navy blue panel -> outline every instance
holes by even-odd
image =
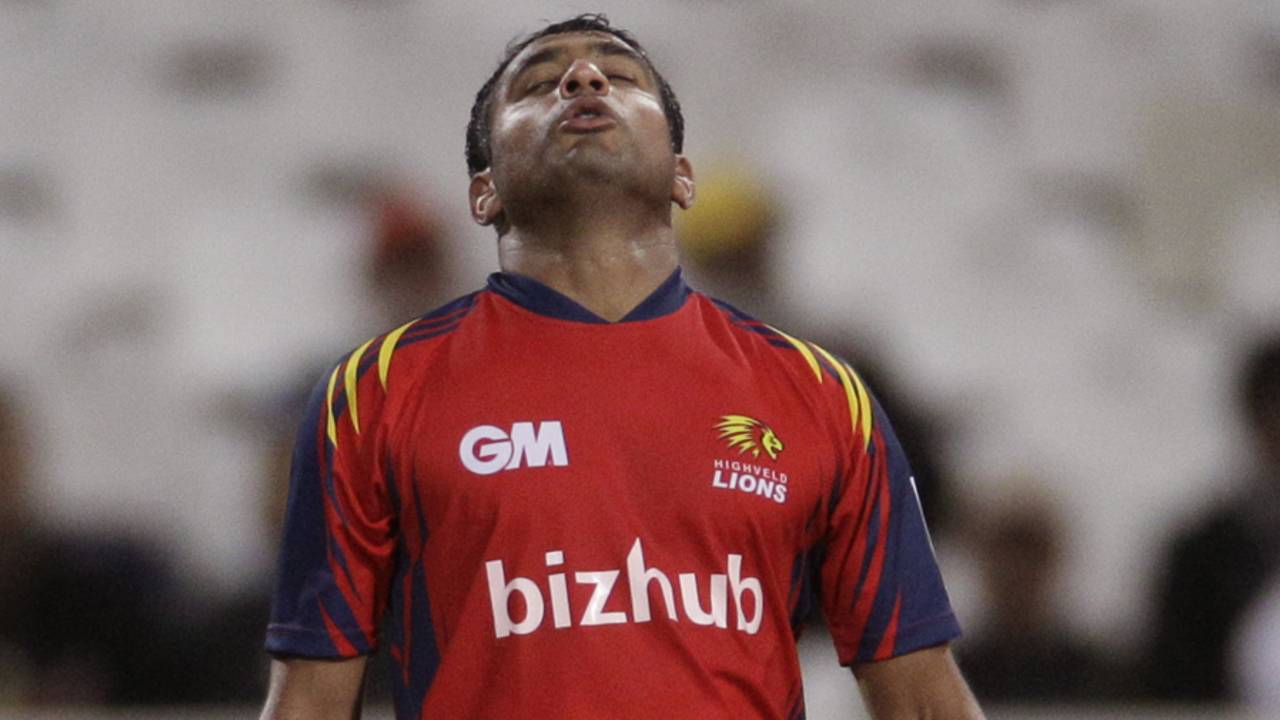
[[[314,576],[328,574],[324,491],[320,458],[325,449],[319,446],[323,431],[326,378],[313,391],[295,445],[284,535],[280,556],[280,570],[273,599],[267,647],[273,653],[328,657],[337,657],[337,649],[328,636],[314,585]]]
[[[533,312],[553,318],[593,324],[605,324],[609,322],[563,294],[532,278],[514,273],[497,272],[488,277],[488,289]],[[682,272],[678,267],[657,289],[619,321],[626,322],[654,319],[674,312],[682,306],[691,292],[683,279]]]
[[[431,615],[431,608],[423,560],[410,561],[411,553],[403,546],[399,550],[400,561],[392,589],[387,632],[398,655],[393,686],[395,693],[394,700],[398,716],[415,718],[420,717],[423,705],[440,664],[440,654]],[[422,542],[426,542],[428,533],[415,481],[411,483]],[[409,583],[408,614],[406,628],[405,583]]]
[[[410,717],[418,717],[440,664],[440,655],[431,616],[431,608],[424,565],[420,560],[413,565],[411,577],[411,603],[410,618],[413,640],[407,671],[406,695],[414,714]]]
[[[873,396],[872,400],[875,423],[884,437],[890,478],[891,518],[885,569],[886,580],[876,601],[877,609],[887,623],[897,596],[901,592],[901,603],[896,642],[892,653],[896,655],[948,641],[960,635],[961,629],[954,615],[938,566],[906,456],[880,404]]]
[[[888,502],[888,498],[882,497],[880,485],[875,482],[880,458],[873,444],[867,451],[870,465],[868,476],[871,487],[867,487],[867,492],[872,494],[870,501],[863,504],[861,511],[865,511],[865,516],[860,513],[858,523],[860,527],[865,527],[865,535],[867,539],[866,548],[861,564],[856,586],[860,591],[868,580],[876,549],[879,545],[879,537],[881,518],[881,503]]]
[[[897,635],[892,654],[896,655],[950,640],[959,635],[960,631],[945,590],[912,481],[911,469],[881,405],[872,397],[875,432],[884,439],[884,457],[873,456],[874,462],[887,464],[888,480],[887,496],[878,497],[876,503],[889,503],[888,528],[881,580],[857,656],[860,661],[872,659],[891,620],[894,606],[901,596]],[[879,534],[879,512],[874,510],[866,531],[873,539]],[[868,558],[874,553],[874,548],[868,547]]]
[[[326,376],[313,390],[295,445],[279,570],[267,638],[267,650],[273,653],[314,657],[337,657],[341,654],[329,636],[324,617],[325,612],[359,654],[371,649],[336,583],[329,557],[331,553],[344,574],[350,577],[346,559],[328,533],[325,515],[325,493],[333,495],[334,507],[340,511],[332,470],[332,447],[325,437],[326,420],[324,410],[327,382]]]
[[[690,290],[684,282],[681,269],[677,268],[670,276],[643,301],[621,319],[621,322],[628,322],[653,319],[673,313],[681,308],[689,295]]]

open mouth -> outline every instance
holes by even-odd
[[[572,104],[561,117],[560,128],[565,131],[582,133],[599,131],[616,125],[616,120],[602,105],[599,101],[583,101]]]

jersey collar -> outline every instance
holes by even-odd
[[[538,281],[526,276],[508,272],[495,272],[488,277],[487,288],[516,304],[538,314],[557,319],[596,324],[611,324],[607,321],[568,297]],[[681,268],[677,268],[662,284],[618,322],[622,323],[654,319],[673,313],[681,308],[691,291],[684,281]]]

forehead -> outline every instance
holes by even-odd
[[[629,56],[645,65],[638,51],[633,47],[610,33],[597,31],[561,33],[540,38],[530,43],[513,57],[504,72],[505,77],[509,79],[531,65],[543,62],[584,57],[617,56]]]

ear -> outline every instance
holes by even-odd
[[[693,205],[696,194],[696,188],[692,163],[683,155],[676,155],[675,172],[672,190],[671,200],[683,210],[687,210]]]
[[[475,222],[483,226],[492,225],[501,214],[503,206],[492,179],[492,173],[490,169],[486,169],[472,176],[469,187],[469,203],[471,214]]]

